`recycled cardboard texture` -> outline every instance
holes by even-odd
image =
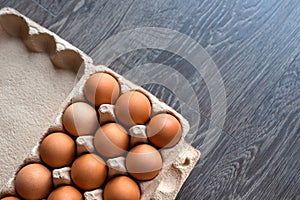
[[[1,97],[1,122],[1,138],[0,142],[1,158],[1,187],[11,177],[10,181],[2,188],[2,194],[14,193],[13,180],[15,174],[22,165],[29,161],[39,161],[38,150],[38,145],[44,134],[56,130],[63,130],[61,123],[61,114],[69,103],[73,100],[83,100],[83,86],[88,77],[95,72],[104,71],[110,73],[117,78],[121,86],[122,93],[132,89],[139,90],[149,97],[152,103],[153,113],[164,111],[172,112],[181,122],[183,129],[183,137],[175,147],[161,151],[163,159],[163,169],[157,177],[150,181],[140,182],[142,199],[174,199],[184,181],[200,157],[200,152],[192,147],[183,140],[189,129],[188,122],[178,113],[142,88],[132,83],[104,66],[92,64],[92,60],[79,50],[49,31],[9,8],[5,8],[0,11],[0,22],[2,26],[0,34]],[[86,199],[101,198],[101,189],[85,193]],[[82,69],[79,74],[80,80],[75,84],[77,69]],[[21,38],[23,42],[6,34],[3,29],[10,34]],[[47,52],[40,54],[30,53],[24,46],[34,52]],[[67,171],[58,169],[54,172],[65,172]],[[68,174],[63,175],[68,179]],[[72,87],[71,93],[67,96]],[[59,184],[60,180],[55,180]],[[61,69],[56,67],[66,68]]]
[[[54,59],[58,60],[56,50],[72,49],[71,45],[56,36],[56,40],[60,43],[56,45],[53,37],[50,32],[31,21],[31,29],[29,29],[25,20],[16,15],[20,15],[12,9],[5,8],[0,11],[0,66],[1,70],[0,77],[0,152],[0,178],[0,190],[16,170],[21,163],[41,137],[47,130],[58,114],[60,106],[73,88],[76,80],[76,69],[62,69],[53,65],[50,59],[51,55]],[[28,51],[28,47],[35,52],[46,52],[44,53],[33,53]],[[86,58],[86,62],[91,62],[91,59],[84,55],[81,56]],[[82,58],[76,60],[72,56],[72,60],[81,62]],[[22,31],[29,33],[34,35],[30,36]],[[41,34],[35,34],[39,31],[35,28],[38,28]],[[37,42],[33,43],[33,37]]]
[[[0,78],[1,82],[0,105],[0,135],[0,164],[1,168],[0,173],[0,182],[1,186],[5,183],[20,163],[30,151],[46,129],[41,129],[41,124],[45,124],[45,127],[49,127],[50,123],[54,121],[54,113],[57,113],[59,106],[71,91],[74,85],[74,81],[76,77],[75,73],[69,70],[54,68],[47,54],[34,54],[29,52],[24,45],[21,40],[9,36],[0,25],[0,63],[1,69]]]

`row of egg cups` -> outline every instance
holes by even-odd
[[[88,65],[79,81],[73,89],[68,97],[64,102],[61,110],[55,121],[54,125],[50,126],[46,134],[42,137],[40,141],[32,150],[17,171],[18,171],[24,166],[30,163],[37,163],[41,162],[39,154],[39,144],[48,134],[55,132],[63,132],[64,128],[62,122],[62,116],[65,109],[72,103],[85,101],[83,88],[88,78],[93,74],[99,72],[104,72],[109,74],[116,78],[120,86],[121,94],[130,91],[138,91],[142,93],[150,100],[151,104],[152,116],[162,113],[169,113],[177,118],[181,124],[182,132],[182,136],[179,142],[174,147],[160,150],[163,161],[163,165],[161,171],[157,177],[149,181],[138,181],[141,189],[142,199],[146,188],[153,184],[157,184],[164,173],[174,162],[175,158],[177,158],[176,164],[184,163],[184,155],[180,161],[181,148],[180,150],[176,148],[179,144],[184,142],[184,137],[187,133],[189,129],[189,124],[180,114],[148,92],[141,87],[134,84],[105,66],[101,65],[95,66],[91,64],[86,64]],[[131,147],[141,143],[148,143],[146,132],[146,125],[136,125],[129,128],[130,142]],[[108,176],[111,177],[120,174],[127,174],[125,164],[125,157],[119,156],[121,157],[112,158],[107,160],[108,172]],[[98,109],[100,125],[109,122],[116,121],[116,117],[114,111],[114,105],[110,104],[102,104]],[[63,167],[52,171],[54,185],[57,186],[64,184],[71,184],[70,171],[70,167]],[[86,152],[94,152],[93,137],[95,136],[89,135],[76,137],[77,150],[77,154],[82,154]],[[102,189],[96,189],[96,190],[85,192],[84,195],[86,199],[102,199]],[[10,179],[1,195],[10,194],[16,194],[13,182],[14,182],[15,176]]]
[[[109,179],[117,175],[129,175],[126,171],[125,162],[125,157],[119,156],[120,157],[111,158],[105,161],[108,168],[108,175]],[[79,136],[76,138],[77,150],[77,155],[80,156],[87,153],[95,153],[94,140],[94,135],[85,135],[83,136]],[[70,167],[61,167],[63,168],[54,169],[52,172],[54,187],[56,188],[61,185],[71,185],[72,181],[70,173],[71,169]],[[134,125],[129,130],[129,134],[131,137],[130,147],[132,147],[142,143],[148,143],[146,132],[146,125]],[[98,110],[99,114],[99,118],[102,124],[110,122],[116,121],[115,115],[113,111],[114,105],[106,104],[102,104]],[[102,189],[95,189],[97,190],[89,191],[84,193],[85,199],[102,199]],[[36,148],[34,154],[38,155],[39,151]],[[41,157],[36,157],[36,163]]]
[[[187,127],[186,128],[187,123],[182,123],[183,119],[182,116],[177,113],[171,108],[143,89],[142,88],[131,83],[127,80],[122,77],[115,74],[112,71],[106,70],[104,71],[96,71],[99,72],[104,72],[109,74],[116,78],[120,86],[121,90],[121,95],[127,92],[132,91],[136,91],[140,92],[146,96],[150,100],[151,104],[152,116],[154,116],[162,113],[166,113],[170,114],[176,118],[180,122],[182,134],[182,139],[185,134]],[[134,125],[129,128],[130,142],[130,149],[138,144],[149,143],[146,132],[146,125]],[[123,156],[113,158],[109,158],[106,162],[108,169],[108,176],[111,177],[118,175],[128,175],[125,164],[125,157]],[[108,122],[118,122],[115,112],[114,105],[110,104],[101,104],[98,109],[100,126]],[[86,152],[95,152],[94,140],[94,136],[90,135],[86,135],[82,136],[79,136],[76,140],[78,155]],[[53,177],[57,179],[57,182],[60,182],[64,184],[71,182],[70,173],[70,169],[68,166],[67,168],[57,169]],[[102,189],[98,189],[91,191],[84,193],[86,199],[92,198],[101,199],[102,193]],[[73,98],[73,102],[83,101],[82,97],[85,94],[81,93],[77,98]],[[163,161],[170,157],[169,156],[163,157]],[[167,165],[168,162],[163,162],[163,165]],[[143,181],[138,181],[139,183],[143,183]],[[80,91],[84,91],[83,87]]]
[[[108,168],[108,179],[119,175],[123,175],[127,176],[129,175],[126,168],[125,162],[126,158],[123,156],[119,156],[117,157],[109,158],[105,161]],[[130,148],[131,148],[139,144],[145,144],[149,143],[146,133],[146,125],[136,125],[129,128],[130,142]],[[76,137],[77,153],[78,156],[88,153],[97,153],[94,144],[94,135],[84,135]],[[71,167],[61,167],[63,168],[54,169],[52,172],[53,182],[55,188],[62,185],[72,185],[71,171]],[[98,108],[100,123],[101,125],[110,122],[115,122],[116,120],[115,115],[113,111],[114,109],[114,105],[107,104],[103,104]],[[102,199],[103,195],[103,191],[100,187],[96,189],[91,191],[86,191],[84,194],[85,199],[89,200],[92,199]],[[144,181],[138,181],[140,183]]]

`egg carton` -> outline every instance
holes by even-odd
[[[37,144],[16,170],[12,177],[0,192],[0,196],[17,194],[14,187],[14,181],[16,173],[26,164],[34,162],[40,162],[39,151],[39,145],[43,138],[48,134],[55,131],[64,131],[62,123],[62,114],[66,107],[72,103],[78,101],[84,101],[83,87],[90,75],[99,72],[105,72],[111,74],[118,80],[121,89],[121,93],[131,90],[138,90],[147,96],[151,102],[152,106],[152,114],[164,112],[172,113],[180,121],[182,128],[182,136],[180,141],[173,147],[160,150],[163,161],[163,166],[158,176],[149,181],[138,181],[141,189],[141,199],[145,200],[152,199],[160,200],[175,199],[178,192],[200,157],[200,151],[194,148],[183,139],[189,131],[189,122],[173,109],[141,87],[131,82],[104,65],[94,65],[92,59],[84,53],[50,31],[42,27],[13,9],[9,8],[4,8],[0,10],[0,23],[7,33],[20,38],[31,52],[45,52],[49,54],[49,58],[55,67],[72,70],[78,73],[79,80],[68,96],[60,106],[55,122],[50,126],[41,123],[41,127],[45,134],[41,138],[37,138]],[[117,174],[126,174],[125,157],[118,157],[107,160],[109,172],[108,176],[113,176]],[[70,167],[66,167],[58,169],[54,169],[52,173],[54,186],[72,183],[70,176]],[[129,134],[136,137],[131,137],[131,145],[142,142],[147,144],[146,129],[145,125],[137,125],[129,128]],[[87,136],[79,136],[76,140],[78,154],[94,151],[93,140],[93,136],[85,135]],[[114,105],[104,104],[99,107],[98,111],[100,118],[100,124],[115,120]],[[91,191],[85,192],[84,196],[86,200],[98,199],[102,199],[102,189],[98,189]]]

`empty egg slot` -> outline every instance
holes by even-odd
[[[24,164],[32,162],[40,162],[38,153],[31,150],[40,140],[43,134],[63,130],[62,126],[59,123],[49,128],[50,123],[54,121],[59,112],[59,107],[65,100],[73,88],[77,80],[83,74],[77,74],[78,70],[85,68],[82,56],[78,51],[72,50],[70,45],[65,42],[58,48],[55,43],[62,40],[52,35],[45,29],[34,23],[29,26],[27,19],[8,9],[2,9],[0,13],[0,65],[2,68],[0,77],[1,81],[0,89],[1,105],[3,109],[0,113],[4,120],[0,129],[0,136],[6,140],[0,146],[0,152],[1,159],[0,164],[2,168],[0,175],[1,179],[0,184],[1,188],[18,168],[25,156]],[[31,152],[28,154],[23,152]]]

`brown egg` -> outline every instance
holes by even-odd
[[[76,150],[75,143],[73,139],[69,136],[67,134],[60,132],[56,132],[58,133],[53,133],[44,138],[39,147],[41,159],[49,166],[54,168],[58,168],[66,166],[70,164],[73,160],[75,156]]]
[[[178,143],[182,135],[181,126],[180,122],[173,115],[162,113],[164,114],[159,114],[155,116],[152,118],[147,126],[147,135],[151,143],[158,147],[162,148],[165,147],[171,147]]]
[[[95,73],[89,77],[84,87],[84,93],[89,102],[93,104],[98,106],[102,104],[113,104],[116,100],[118,97],[120,92],[120,88],[118,83],[116,79],[114,77],[107,73]]]
[[[50,170],[49,170],[44,166],[40,164],[34,163],[36,164],[31,164],[27,165],[24,167],[17,173],[15,181],[15,187],[18,194],[24,199],[43,199],[49,194],[52,187],[52,178]]]
[[[60,187],[51,192],[47,200],[83,200],[83,197],[81,193],[75,188],[71,186],[63,186],[61,187]]]
[[[109,123],[100,127],[97,131],[94,138],[94,145],[97,151],[98,152],[104,156],[107,157],[111,158],[112,157],[116,157],[122,155],[127,149],[129,145],[129,137],[127,131],[120,125],[116,123]]]
[[[151,112],[151,104],[149,100],[145,95],[140,92],[136,91],[130,91],[121,95],[117,100],[115,107],[115,113],[118,120],[123,124],[127,126],[132,126],[138,124],[145,124],[148,120],[150,116]]]
[[[18,198],[13,196],[9,196],[9,197],[2,198],[1,200],[21,200]]]
[[[65,128],[71,135],[75,136],[93,134],[98,125],[98,120],[96,110],[88,104],[83,102],[76,102],[67,107],[67,108],[64,112],[62,117],[62,121]]]
[[[128,172],[135,178],[139,180],[148,180],[152,179],[157,176],[159,172],[162,167],[162,158],[160,154],[155,148],[150,145],[146,144],[142,144],[137,146],[130,150],[126,158],[126,167]]]
[[[128,177],[124,176],[121,176],[114,178],[107,183],[104,189],[104,195],[103,193],[104,200],[139,200],[140,198],[140,191],[138,186],[137,183]]]
[[[92,190],[102,186],[106,178],[107,174],[107,169],[105,163],[102,158],[94,154],[85,154],[76,159],[73,163],[71,170],[71,177],[74,184],[84,190]]]

